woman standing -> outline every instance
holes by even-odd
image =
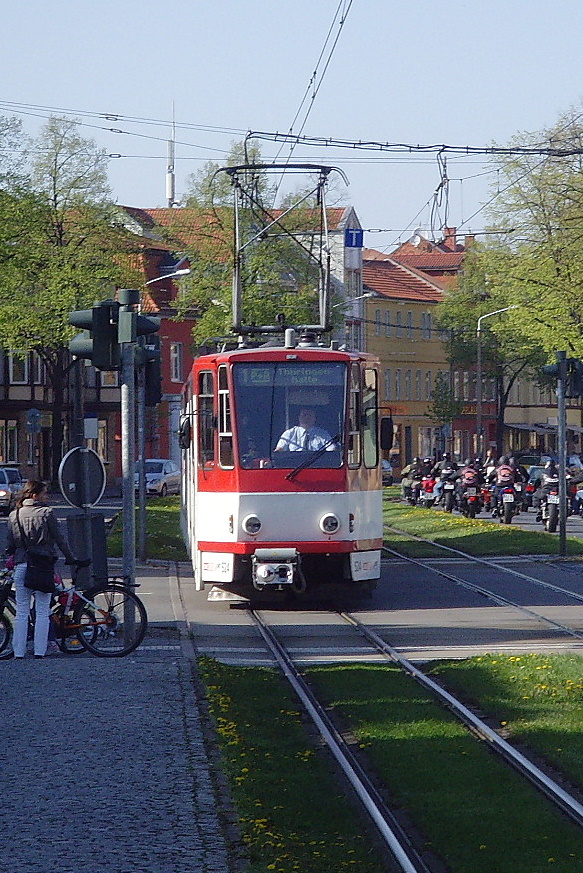
[[[48,491],[46,483],[29,479],[20,493],[14,510],[10,514],[8,522],[7,552],[14,555],[15,565],[16,613],[13,642],[14,658],[23,658],[26,650],[29,612],[32,594],[35,602],[34,658],[43,658],[47,650],[51,593],[30,590],[24,585],[27,565],[26,548],[33,548],[37,552],[56,559],[56,545],[60,549],[69,565],[77,562],[60,530],[55,513],[46,503],[48,498]]]

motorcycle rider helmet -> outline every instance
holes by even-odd
[[[451,454],[448,452],[444,452],[442,455],[442,460],[448,461],[451,460]]]
[[[481,467],[483,462],[481,457],[475,457],[473,462],[475,467]]]
[[[423,463],[426,464],[432,464],[433,462],[431,458],[427,457],[423,459]]]

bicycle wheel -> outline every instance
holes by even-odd
[[[0,615],[0,654],[7,650],[11,642],[12,636],[12,624],[3,611]]]
[[[83,643],[90,652],[100,657],[121,657],[130,653],[141,644],[147,629],[147,615],[144,605],[134,592],[122,585],[111,583],[85,595],[92,602],[79,604],[74,612],[74,623],[79,626],[77,634],[82,635]]]
[[[87,637],[91,640],[95,638],[97,634],[97,626],[92,621],[92,613],[88,611],[87,623],[80,627],[73,618],[68,615],[58,617],[57,624],[57,643],[61,651],[67,654],[80,654],[87,651],[86,641]]]

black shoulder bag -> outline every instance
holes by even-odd
[[[56,557],[44,554],[30,546],[19,517],[19,512],[17,509],[16,514],[16,520],[18,525],[23,546],[26,552],[27,562],[27,566],[24,584],[29,589],[46,593],[52,593],[55,591],[54,576],[54,566],[56,561]]]

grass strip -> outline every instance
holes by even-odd
[[[238,812],[241,831],[249,853],[249,873],[272,871],[276,873],[327,873],[339,871],[357,871],[361,873],[380,873],[387,869],[379,853],[372,845],[353,806],[342,793],[326,756],[317,751],[297,707],[297,699],[282,677],[273,669],[231,667],[204,656],[200,661],[201,674],[205,683],[211,712],[216,724],[223,762]]]
[[[526,745],[545,758],[568,777],[571,782],[583,789],[583,724],[581,715],[583,698],[583,657],[573,654],[531,654],[520,655],[499,655],[487,654],[458,662],[446,662],[438,664],[432,669],[432,674],[443,680],[448,687],[459,693],[494,719],[509,739]]]
[[[385,525],[392,526],[400,530],[477,556],[549,555],[558,555],[558,538],[545,532],[530,532],[504,525],[497,525],[478,519],[470,519],[436,510],[413,507],[404,503],[397,497],[387,494],[383,503],[383,517]],[[430,546],[408,541],[388,530],[384,541],[389,548],[394,541],[396,549],[411,557],[432,556]],[[567,538],[567,551],[568,555],[583,555],[583,541],[576,538]],[[443,556],[443,552],[435,550],[434,555]]]
[[[350,726],[375,770],[390,788],[397,802],[405,808],[426,837],[428,845],[443,858],[452,873],[538,873],[551,870],[555,873],[573,873],[583,855],[583,834],[513,771],[497,758],[410,678],[394,667],[361,664],[350,666],[317,666],[306,672],[321,698]]]
[[[149,558],[172,561],[188,561],[188,554],[181,534],[179,518],[180,510],[180,499],[177,495],[163,498],[151,498],[146,501],[146,542],[147,554]],[[107,540],[107,551],[109,557],[121,557],[123,552],[123,513],[121,513],[116,522]],[[137,520],[136,522],[136,537],[137,535]]]

